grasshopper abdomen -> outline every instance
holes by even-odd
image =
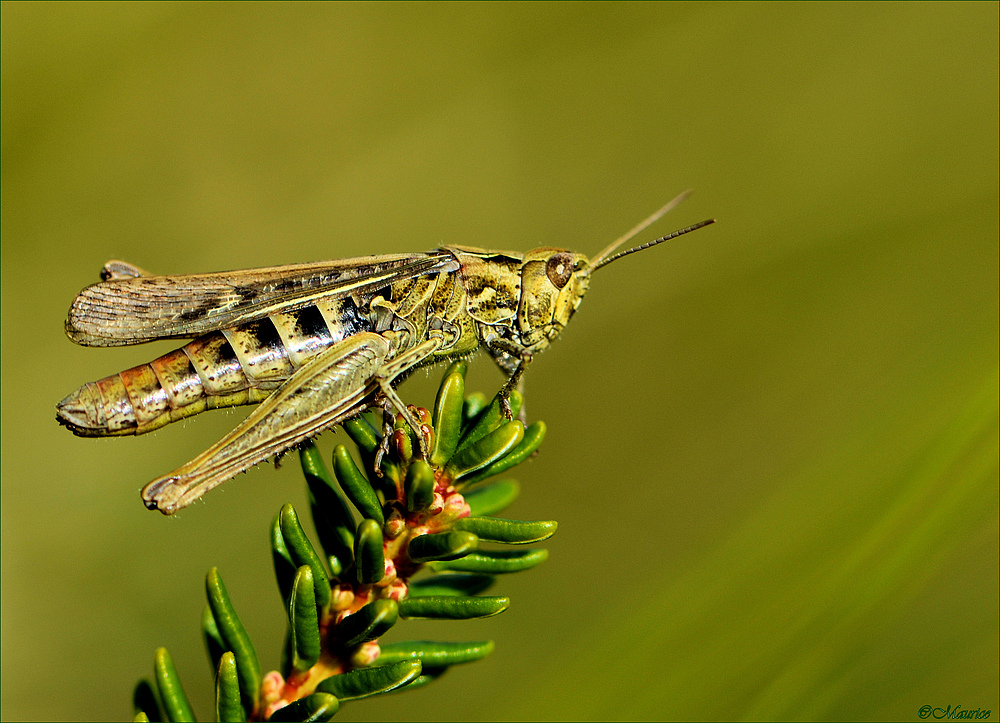
[[[350,298],[322,302],[289,312],[276,313],[246,325],[207,334],[150,362],[82,386],[57,404],[57,419],[79,436],[111,436],[143,434],[206,410],[258,403],[267,397],[305,363],[330,346],[361,331],[370,331],[373,327],[369,314],[362,313]]]

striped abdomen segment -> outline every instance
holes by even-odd
[[[57,419],[79,436],[107,436],[145,433],[208,409],[256,403],[264,399],[296,370],[321,351],[346,337],[371,328],[370,323],[349,298],[324,302],[291,312],[275,314],[247,325],[208,334],[151,362],[84,385],[57,405]]]

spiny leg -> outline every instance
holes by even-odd
[[[389,341],[376,333],[361,332],[327,348],[299,369],[237,427],[202,454],[172,472],[149,483],[141,493],[148,507],[169,515],[186,506],[210,489],[252,466],[299,444],[348,417],[355,416],[378,389],[374,377],[385,364],[391,352]]]
[[[523,383],[522,376],[524,371],[533,358],[531,352],[524,347],[511,341],[497,337],[492,337],[486,342],[494,358],[502,369],[508,373],[509,377],[500,391],[501,410],[508,421],[514,419],[510,403],[510,392],[515,389],[523,395]],[[526,424],[526,412],[523,404],[518,417],[519,421]]]
[[[382,437],[375,455],[373,466],[373,473],[379,477],[383,476],[381,469],[381,463],[384,457],[388,452],[394,425],[393,405],[391,400],[385,397],[380,395],[378,404],[382,408],[383,416],[383,422]]]
[[[402,401],[390,383],[400,374],[417,366],[442,346],[444,339],[438,335],[434,335],[383,365],[375,376],[375,381],[380,385],[380,392],[385,400],[385,409],[393,409],[400,414],[413,431],[417,434],[422,457],[426,459],[429,455],[429,439],[421,423]],[[386,433],[383,437],[383,444],[387,451],[388,445],[387,440],[391,431],[390,416],[386,421]],[[376,457],[376,470],[381,460],[381,456]]]
[[[516,368],[507,381],[501,389],[500,394],[501,409],[506,419],[509,421],[513,419],[512,409],[510,402],[510,394],[515,389],[523,395],[523,381],[522,376],[524,371],[532,358],[530,353],[526,352],[522,354],[521,359]],[[526,417],[526,412],[522,401],[522,407],[518,416],[520,422],[525,423]]]

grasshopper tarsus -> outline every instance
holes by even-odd
[[[392,411],[391,401],[383,397],[381,403],[383,414],[383,427],[381,439],[378,447],[376,451],[373,463],[373,472],[377,478],[381,478],[384,476],[381,469],[381,464],[384,457],[388,452],[393,431],[393,425],[394,417]]]
[[[513,421],[513,415],[508,391],[508,393],[502,395],[500,401],[502,414],[507,421]]]

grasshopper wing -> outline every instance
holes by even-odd
[[[389,357],[390,343],[376,333],[362,332],[330,347],[297,371],[270,397],[254,410],[239,426],[202,454],[173,472],[149,483],[141,493],[147,507],[171,514],[188,505],[209,490],[252,466],[305,441],[337,423],[364,410],[366,399],[379,388],[376,373]]]
[[[291,311],[327,298],[369,293],[403,279],[457,269],[457,261],[450,253],[438,251],[424,254],[388,255],[237,271],[175,276],[149,276],[136,269],[136,276],[128,272],[107,274],[109,279],[86,288],[75,299],[66,322],[66,333],[74,342],[87,346],[118,346],[144,343],[158,339],[195,337],[213,331],[246,323],[280,311]]]

